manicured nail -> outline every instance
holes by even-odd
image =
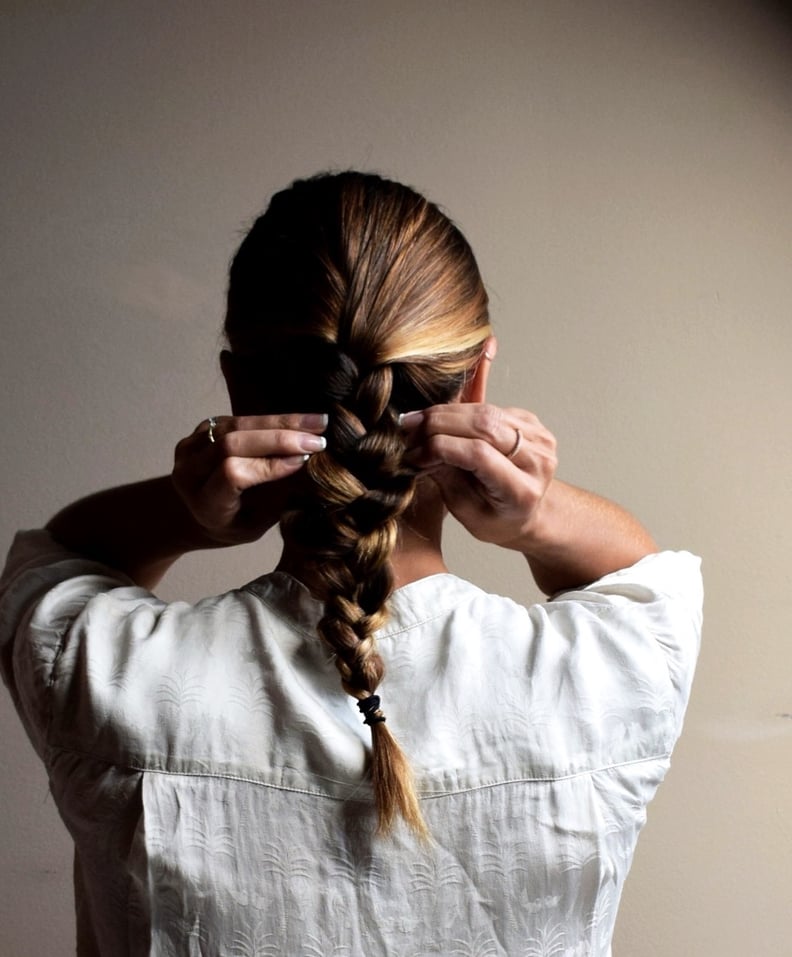
[[[421,409],[400,414],[398,418],[398,425],[401,427],[409,427],[419,424],[424,418],[424,413]]]
[[[300,443],[301,448],[307,452],[316,452],[324,450],[327,445],[326,437],[309,434],[301,436]]]
[[[329,421],[328,413],[314,414],[309,413],[302,416],[300,422],[300,427],[307,430],[320,429],[325,429]]]
[[[310,455],[306,454],[300,455],[286,456],[281,459],[282,464],[287,466],[296,468],[305,464],[310,459]]]

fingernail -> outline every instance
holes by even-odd
[[[324,450],[327,445],[327,441],[325,437],[308,434],[301,436],[300,443],[301,448],[307,452],[316,452]]]
[[[302,465],[310,459],[310,455],[306,454],[300,455],[286,456],[281,459],[283,464],[289,467],[297,467]]]
[[[300,427],[308,430],[317,429],[324,429],[328,426],[329,419],[328,413],[314,414],[309,413],[302,416],[300,422]]]
[[[407,427],[419,424],[424,418],[424,413],[421,409],[400,414],[398,418],[398,425],[401,427]]]

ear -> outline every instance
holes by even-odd
[[[492,335],[485,342],[482,351],[481,357],[477,365],[465,383],[460,398],[462,402],[479,403],[485,402],[488,377],[492,363],[497,353],[497,339]]]
[[[231,404],[233,415],[241,415],[244,404],[244,399],[242,386],[240,378],[237,373],[233,354],[228,350],[222,350],[220,354],[220,365],[225,381]]]

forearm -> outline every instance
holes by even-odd
[[[79,500],[63,509],[48,523],[47,528],[54,538],[66,548],[122,571],[143,587],[154,588],[172,563],[186,552],[218,546],[196,522],[175,490],[170,475],[103,491]]]
[[[519,548],[525,555],[538,586],[546,595],[587,584],[609,573],[628,566],[659,549],[652,537],[632,515],[616,504],[594,494],[555,479],[551,483]]]

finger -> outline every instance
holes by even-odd
[[[463,438],[441,435],[433,437],[427,445],[424,459],[419,466],[431,472],[448,468],[462,470],[478,481],[483,487],[488,496],[502,498],[501,490],[519,481],[523,474],[519,468],[485,440]]]
[[[177,468],[185,468],[198,477],[206,474],[215,467],[217,462],[225,458],[253,458],[297,456],[322,451],[326,446],[325,438],[312,432],[265,429],[247,431],[243,430],[229,431],[219,434],[213,443],[208,442],[205,432],[194,433],[179,443],[176,448],[175,457]]]
[[[324,413],[294,413],[286,414],[251,416],[227,416],[213,417],[213,424],[210,431],[210,420],[206,419],[199,423],[191,435],[182,440],[179,444],[188,448],[202,444],[213,444],[212,439],[216,442],[219,437],[231,433],[243,431],[259,431],[278,430],[299,431],[316,434],[320,434],[326,430],[329,417]]]
[[[258,458],[281,457],[323,451],[327,444],[324,436],[304,431],[274,430],[235,431],[224,434],[216,442],[222,455],[228,458]]]
[[[457,445],[458,455],[451,454],[447,457],[456,461],[455,466],[444,466],[432,471],[429,476],[438,486],[448,508],[464,524],[476,525],[484,516],[493,519],[497,516],[499,522],[522,522],[543,496],[555,470],[554,460],[534,461],[531,471],[523,471],[490,447],[482,445],[469,459]]]
[[[402,426],[406,435],[408,449],[424,444],[433,436],[443,434],[452,436],[483,439],[506,456],[515,449],[518,433],[526,440],[552,445],[555,441],[552,435],[532,412],[515,408],[502,408],[491,405],[466,403],[433,407],[418,413],[411,413],[403,417]]]
[[[252,416],[233,416],[218,420],[218,425],[222,422],[228,423],[225,431],[287,430],[311,432],[319,434],[326,430],[328,423],[328,415],[324,413],[285,413],[281,414]]]
[[[445,465],[449,465],[475,472],[477,464],[497,459],[518,470],[532,471],[540,461],[555,462],[556,446],[554,437],[545,430],[538,432],[530,427],[521,429],[511,425],[503,431],[504,438],[494,443],[484,438],[442,434],[431,436],[407,451],[404,458],[405,463],[420,470],[429,470]]]

